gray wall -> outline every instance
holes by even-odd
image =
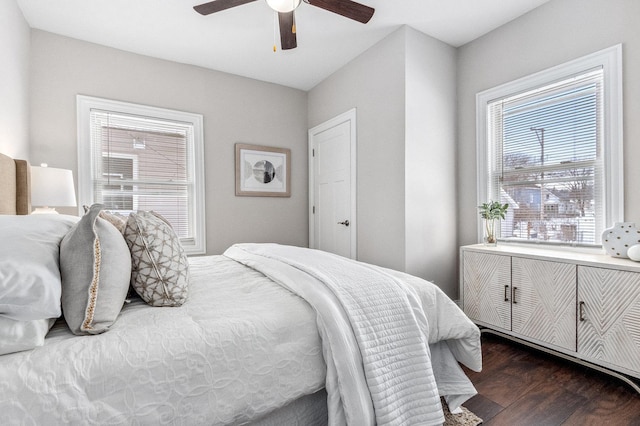
[[[624,125],[624,144],[625,220],[640,223],[640,122],[640,28],[640,0],[553,0],[459,49],[458,64],[458,169],[459,243],[463,245],[477,242],[476,175],[475,94],[484,90],[568,61],[619,43],[623,43]]]
[[[311,90],[308,96],[309,129],[352,108],[357,108],[357,219],[358,259],[364,261],[400,270],[404,270],[404,221],[403,208],[405,200],[404,187],[404,159],[405,117],[404,110],[405,36],[404,31],[397,31],[365,52]]]
[[[21,159],[28,159],[29,151],[28,108],[29,80],[29,59],[30,29],[15,1],[2,0],[0,4],[0,54],[2,61],[0,68],[0,153]]]
[[[235,242],[275,242],[304,246],[308,246],[308,220],[306,92],[192,66],[146,57],[33,29],[31,38],[30,157],[33,164],[45,162],[54,167],[69,168],[77,172],[76,95],[81,94],[197,113],[204,115],[204,140],[206,185],[207,251],[211,254],[219,253]],[[292,157],[292,194],[291,198],[235,197],[234,146],[236,142],[291,148]]]
[[[309,127],[315,126],[354,107],[357,111],[357,162],[358,256],[359,260],[405,271],[432,280],[450,295],[455,296],[457,263],[455,191],[455,49],[408,27],[403,27],[352,61],[309,92]]]
[[[406,99],[405,112],[406,118],[405,161],[405,271],[436,283],[452,297],[456,296],[457,256],[457,214],[455,189],[456,165],[456,50],[452,47],[407,27],[406,84]]]

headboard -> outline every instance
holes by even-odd
[[[30,193],[30,167],[28,162],[24,160],[15,160],[5,155],[0,154],[0,214],[21,215],[25,215],[29,214],[31,210]]]

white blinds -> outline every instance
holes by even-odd
[[[193,137],[193,128],[192,124],[91,109],[90,120],[92,153],[92,179],[95,202],[106,204],[106,209],[127,214],[132,211],[143,210],[152,210],[158,212],[170,222],[180,238],[189,238],[193,236],[190,226],[190,195],[194,190],[193,171],[188,169],[190,152],[189,147]]]
[[[510,216],[501,223],[501,238],[516,240],[539,240],[550,242],[592,245],[599,244],[604,220],[603,201],[604,197],[603,170],[603,70],[598,68],[552,84],[488,103],[489,168],[490,172],[489,193],[491,199],[510,204]]]

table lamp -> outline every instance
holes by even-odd
[[[58,214],[54,207],[76,207],[76,201],[72,170],[47,167],[45,163],[40,166],[31,166],[31,201],[33,206],[40,206],[35,208],[32,214]]]

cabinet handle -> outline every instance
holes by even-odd
[[[585,321],[584,314],[584,310],[585,302],[581,301],[579,303],[579,320],[581,321]]]
[[[516,293],[517,287],[514,286],[512,290],[512,303],[515,304],[517,303],[516,298]]]
[[[509,285],[505,285],[504,288],[504,301],[507,302],[509,301],[508,295],[508,291]]]

